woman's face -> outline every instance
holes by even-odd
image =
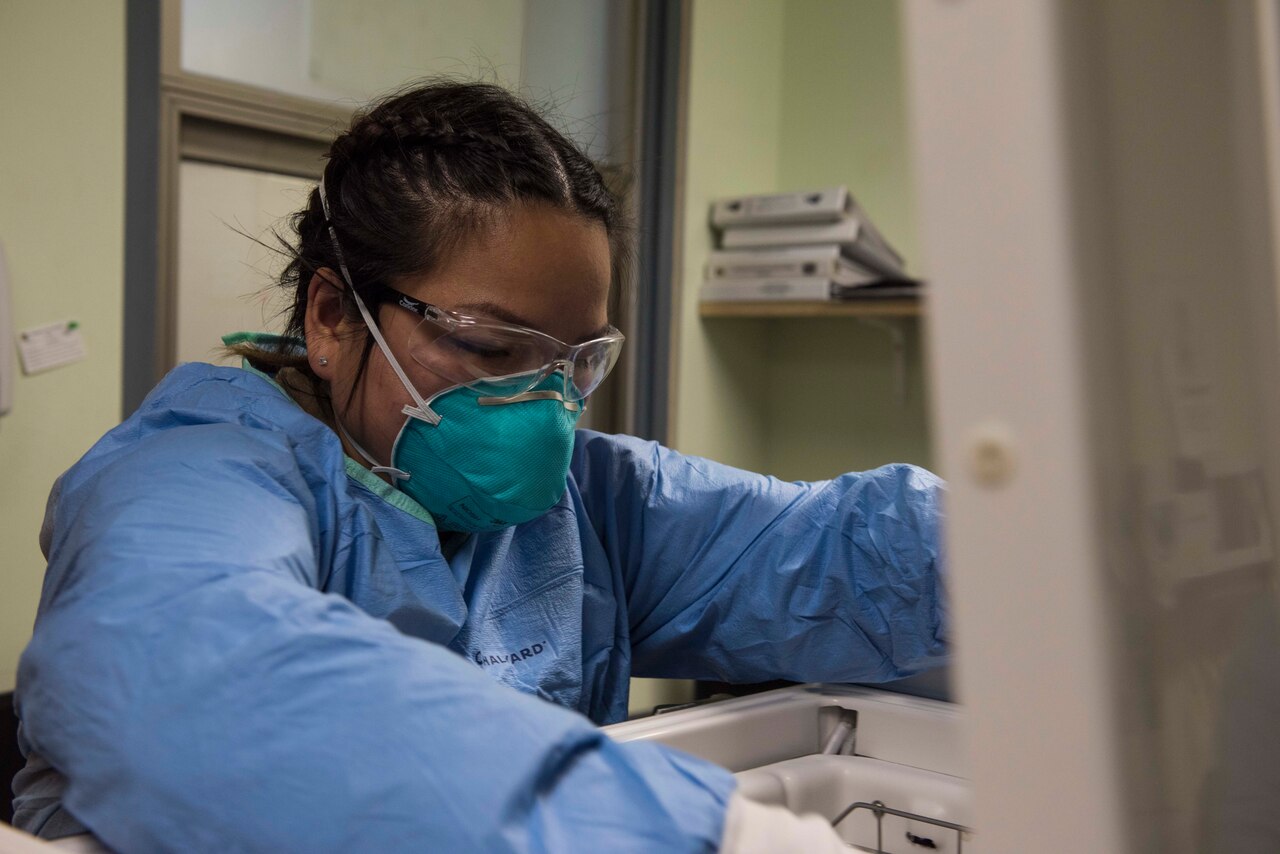
[[[607,325],[607,306],[610,275],[610,247],[604,225],[540,204],[521,204],[508,210],[486,229],[465,242],[431,274],[390,283],[405,294],[445,309],[536,329],[570,344],[600,336]],[[414,402],[379,347],[373,347],[364,375],[355,383],[365,338],[363,325],[354,328],[342,313],[338,290],[317,275],[310,286],[306,331],[311,369],[329,382],[334,405],[346,429],[381,464],[390,464],[392,447],[405,419],[402,408]],[[369,306],[392,352],[425,400],[456,383],[421,366],[409,356],[408,339],[421,318],[408,310],[392,304]],[[354,385],[349,407],[343,409]],[[350,447],[347,454],[361,460]]]

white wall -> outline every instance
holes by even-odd
[[[181,4],[181,66],[186,71],[252,84],[292,94],[326,100],[349,97],[359,94],[345,87],[335,87],[313,79],[310,69],[312,0],[184,0]]]
[[[618,25],[629,4],[618,0],[607,3],[596,0],[527,0],[525,17],[520,79],[521,91],[536,102],[544,102],[554,107],[558,126],[587,148],[588,154],[600,160],[617,154],[613,147],[622,143],[620,125],[632,104],[610,104],[615,75],[621,71],[609,51],[616,46],[609,29]]]
[[[315,182],[301,178],[213,164],[186,161],[180,164],[178,280],[176,307],[178,360],[239,364],[239,359],[220,355],[221,336],[235,331],[281,331],[285,321],[280,312],[287,307],[275,280],[289,259],[280,252],[274,230],[289,239],[288,215],[301,208]]]
[[[310,76],[320,84],[368,98],[413,79],[438,72],[470,76],[492,64],[500,82],[519,82],[525,15],[525,0],[366,0],[358,4],[340,0],[311,0]]]
[[[1070,839],[1074,851],[1280,851],[1276,766],[1280,689],[1275,497],[1280,491],[1280,339],[1277,335],[1277,261],[1280,257],[1275,4],[1086,0],[1028,3],[974,0],[961,4],[906,4],[923,233],[936,279],[931,365],[937,391],[939,453],[953,475],[948,496],[948,542],[961,694],[969,711],[978,830],[985,850],[1024,850],[1028,840]]]
[[[9,257],[15,324],[20,328],[68,318],[79,319],[87,342],[88,360],[17,381],[12,415],[0,418],[0,666],[0,691],[12,688],[18,654],[29,638],[45,564],[36,542],[46,500],[52,481],[120,418],[123,276],[125,0],[49,0],[40,3],[0,3],[0,110],[4,131],[0,136],[0,236]]]
[[[618,47],[610,30],[625,24],[631,5],[623,0],[369,0],[357,4],[342,0],[182,0],[182,67],[187,71],[354,106],[420,77],[440,74],[487,78],[519,90],[535,101],[555,105],[555,122],[601,158],[609,153],[624,113],[609,111],[619,65],[611,52]]]

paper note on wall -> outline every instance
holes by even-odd
[[[21,331],[18,336],[18,343],[24,374],[30,375],[85,359],[86,351],[83,337],[78,321],[70,320],[45,325]]]

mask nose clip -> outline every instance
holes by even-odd
[[[539,374],[533,385],[534,389],[558,371],[562,373],[563,379],[561,398],[568,409],[575,410],[579,408],[577,400],[574,395],[575,389],[573,385],[574,365],[572,361],[565,359],[558,359],[547,364]]]
[[[573,395],[573,382],[574,366],[572,362],[567,360],[559,360],[556,362],[552,363],[552,373],[559,366],[563,366],[563,396],[566,403],[573,402],[575,399]]]
[[[565,360],[556,360],[541,370],[529,390],[509,397],[481,397],[476,400],[478,406],[499,406],[534,400],[558,400],[567,411],[576,412],[582,410],[585,405],[585,400],[580,402],[575,400],[572,382],[573,364]],[[564,380],[560,390],[549,388],[537,388],[557,371],[563,372]]]

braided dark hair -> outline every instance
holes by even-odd
[[[487,83],[434,80],[420,83],[385,98],[356,115],[349,128],[331,143],[324,174],[330,211],[355,288],[370,306],[379,287],[401,277],[429,274],[467,238],[491,224],[504,208],[521,201],[538,201],[603,224],[609,236],[615,288],[628,259],[628,242],[619,205],[591,160],[524,101],[507,89]],[[304,355],[287,342],[304,336],[309,283],[320,268],[339,269],[317,189],[312,191],[305,207],[292,216],[290,226],[296,240],[284,240],[291,258],[277,282],[291,297],[282,340],[266,347],[242,344],[232,350],[268,368],[295,368],[309,381],[310,389],[293,389],[318,396],[327,410],[330,404],[322,381],[312,373]],[[345,310],[354,327],[364,329],[353,299],[344,299]],[[366,329],[357,384],[375,342]]]

